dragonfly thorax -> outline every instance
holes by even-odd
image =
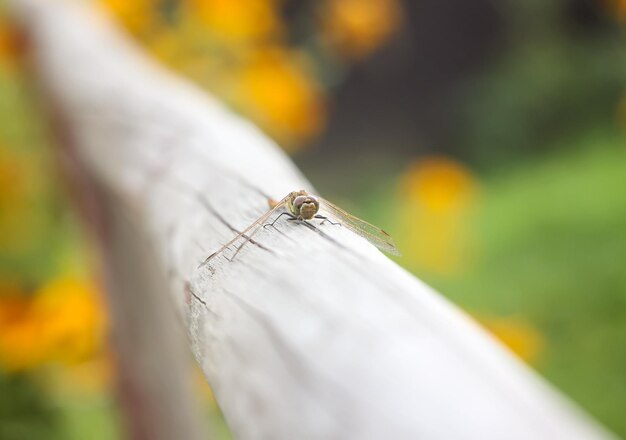
[[[301,219],[307,220],[313,218],[319,210],[319,202],[317,198],[309,194],[305,190],[291,192],[290,194],[287,203],[289,211],[295,216]]]

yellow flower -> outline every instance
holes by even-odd
[[[321,12],[321,24],[322,30],[331,44],[342,54],[351,58],[358,59],[365,58],[389,38],[399,25],[401,20],[401,8],[398,0],[328,0]]]
[[[37,292],[33,299],[31,310],[31,318],[42,322],[42,340],[47,348],[49,357],[56,360],[71,363],[85,359],[101,348],[104,335],[104,318],[103,305],[100,300],[93,285],[83,280],[71,278],[63,278],[51,281]]]
[[[532,362],[536,360],[544,345],[544,341],[542,335],[531,325],[523,319],[514,317],[494,317],[490,318],[479,318],[479,321],[498,339],[521,358],[527,362]]]
[[[404,237],[405,242],[401,243],[406,261],[417,269],[423,269],[442,274],[450,274],[465,268],[471,248],[471,241],[467,224],[476,196],[478,185],[470,171],[458,163],[448,158],[440,157],[433,157],[418,161],[411,165],[403,177],[399,191],[399,218],[401,230],[399,236]]]
[[[158,22],[158,3],[152,0],[101,0],[103,6],[127,28],[131,32],[137,35],[144,34],[156,26]]]
[[[475,179],[469,171],[459,163],[444,157],[430,157],[414,163],[409,169],[403,181],[404,193],[414,202],[420,203],[426,209],[435,214],[445,214],[462,209],[470,203],[475,195],[476,187]]]
[[[319,133],[323,126],[323,102],[322,91],[312,76],[307,73],[304,61],[295,54],[279,48],[260,50],[253,55],[237,77],[233,78],[236,91],[235,105],[261,125],[266,131],[284,144],[287,148],[295,146],[297,142]]]
[[[0,360],[7,370],[14,371],[31,369],[53,361],[69,364],[84,360],[102,348],[105,328],[105,319],[102,306],[92,285],[84,280],[68,278],[61,278],[52,281],[32,295],[27,295],[14,288],[5,288],[0,298]]]
[[[281,22],[278,9],[278,2],[274,0],[190,0],[191,13],[197,16],[201,23],[205,25],[211,33],[219,38],[235,42],[264,39],[277,34],[281,29]]]

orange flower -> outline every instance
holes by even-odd
[[[20,42],[16,32],[4,18],[0,16],[0,65],[4,65],[11,67],[14,65],[20,54],[21,50]]]
[[[29,319],[30,307],[30,298],[22,294],[22,292],[14,286],[3,286],[3,292],[0,298],[0,361],[10,370],[18,370],[42,363],[44,355],[37,342],[41,334],[40,322]]]
[[[35,368],[47,362],[55,361],[69,364],[84,360],[102,348],[104,333],[104,312],[92,285],[80,279],[63,278],[51,281],[32,296],[19,292],[14,288],[0,297],[0,360],[8,370],[15,371]]]
[[[321,24],[323,32],[329,41],[340,53],[351,58],[358,59],[365,58],[387,40],[397,28],[401,20],[401,8],[398,0],[328,0],[321,13]]]

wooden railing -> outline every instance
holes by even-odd
[[[234,115],[206,93],[157,65],[97,11],[79,2],[43,0],[9,0],[29,40],[33,71],[59,138],[59,154],[82,207],[101,244],[120,364],[120,393],[133,439],[195,439],[204,437],[190,389],[188,357],[189,346],[211,385],[232,431],[238,439],[607,439],[609,434],[540,379],[451,304],[356,235],[343,228],[325,225],[310,229],[285,221],[263,231],[230,262],[228,250],[200,268],[202,261],[268,208],[268,198],[280,199],[292,189],[314,189],[283,152],[250,123]]]

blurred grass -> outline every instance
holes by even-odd
[[[115,402],[110,395],[94,395],[90,396],[66,396],[56,401],[57,408],[56,429],[56,438],[66,440],[107,440],[123,438],[123,424]],[[209,426],[209,439],[227,440],[232,438],[226,425],[224,419],[219,410],[212,402],[208,402],[205,397],[202,409]],[[47,431],[47,436],[37,435],[30,437],[0,437],[1,438],[43,438],[52,439],[51,431]]]
[[[58,402],[60,413],[60,421],[59,438],[66,440],[106,440],[122,438],[118,417],[114,403],[108,398],[101,396],[97,398],[72,398],[64,399]]]

